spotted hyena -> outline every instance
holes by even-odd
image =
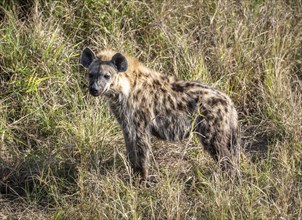
[[[213,158],[221,164],[222,168],[230,170],[238,158],[239,147],[238,142],[238,124],[237,113],[231,99],[225,94],[199,82],[178,80],[174,77],[161,74],[146,67],[136,59],[111,51],[103,51],[96,56],[90,48],[85,48],[81,55],[80,61],[83,66],[88,68],[89,86],[89,90],[90,94],[96,97],[102,95],[106,97],[110,108],[122,128],[127,151],[127,155],[133,171],[139,173],[144,180],[148,177],[148,173],[149,153],[151,148],[150,139],[152,135],[164,140],[175,141],[180,141],[185,139],[192,132],[198,136],[206,151],[208,151]]]

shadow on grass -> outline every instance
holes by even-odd
[[[4,19],[5,13],[1,10],[1,6],[2,7],[7,10],[14,9],[16,10],[18,18],[22,20],[22,21],[26,21],[28,19],[31,12],[35,3],[35,0],[23,0],[5,1],[5,0],[1,3],[0,4],[0,20]]]
[[[54,192],[71,193],[71,191],[76,189],[75,184],[78,173],[76,168],[76,164],[67,160],[66,161],[52,160],[43,156],[39,157],[34,157],[32,156],[21,159],[19,159],[13,163],[8,163],[0,157],[0,194],[2,198],[12,200],[22,197],[29,200],[33,199],[41,204],[46,204],[51,205],[54,201]],[[54,184],[58,188],[53,189]]]
[[[259,129],[258,129],[253,126],[246,126],[242,128],[242,134],[241,143],[242,149],[246,155],[250,158],[252,162],[256,162],[260,160],[267,159],[268,156],[270,151],[270,146],[278,140],[282,140],[283,138],[281,134],[277,134],[276,132],[259,132]]]

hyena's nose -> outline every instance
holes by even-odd
[[[97,89],[92,87],[92,88],[89,89],[90,93],[90,94],[94,96],[98,94],[98,90]]]

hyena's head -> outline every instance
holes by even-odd
[[[115,81],[118,73],[127,71],[128,63],[126,59],[122,54],[118,53],[115,54],[110,61],[103,61],[95,55],[93,51],[89,48],[85,48],[82,52],[80,60],[81,64],[88,69],[89,87],[90,94],[94,96],[98,96],[110,92],[111,86]]]

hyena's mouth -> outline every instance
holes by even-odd
[[[89,92],[92,96],[96,97],[101,95],[103,93],[101,92],[103,91],[92,88],[89,88]]]
[[[95,97],[97,97],[101,95],[106,94],[109,90],[108,86],[107,88],[106,86],[103,90],[99,90],[91,88],[89,90],[90,94]]]

